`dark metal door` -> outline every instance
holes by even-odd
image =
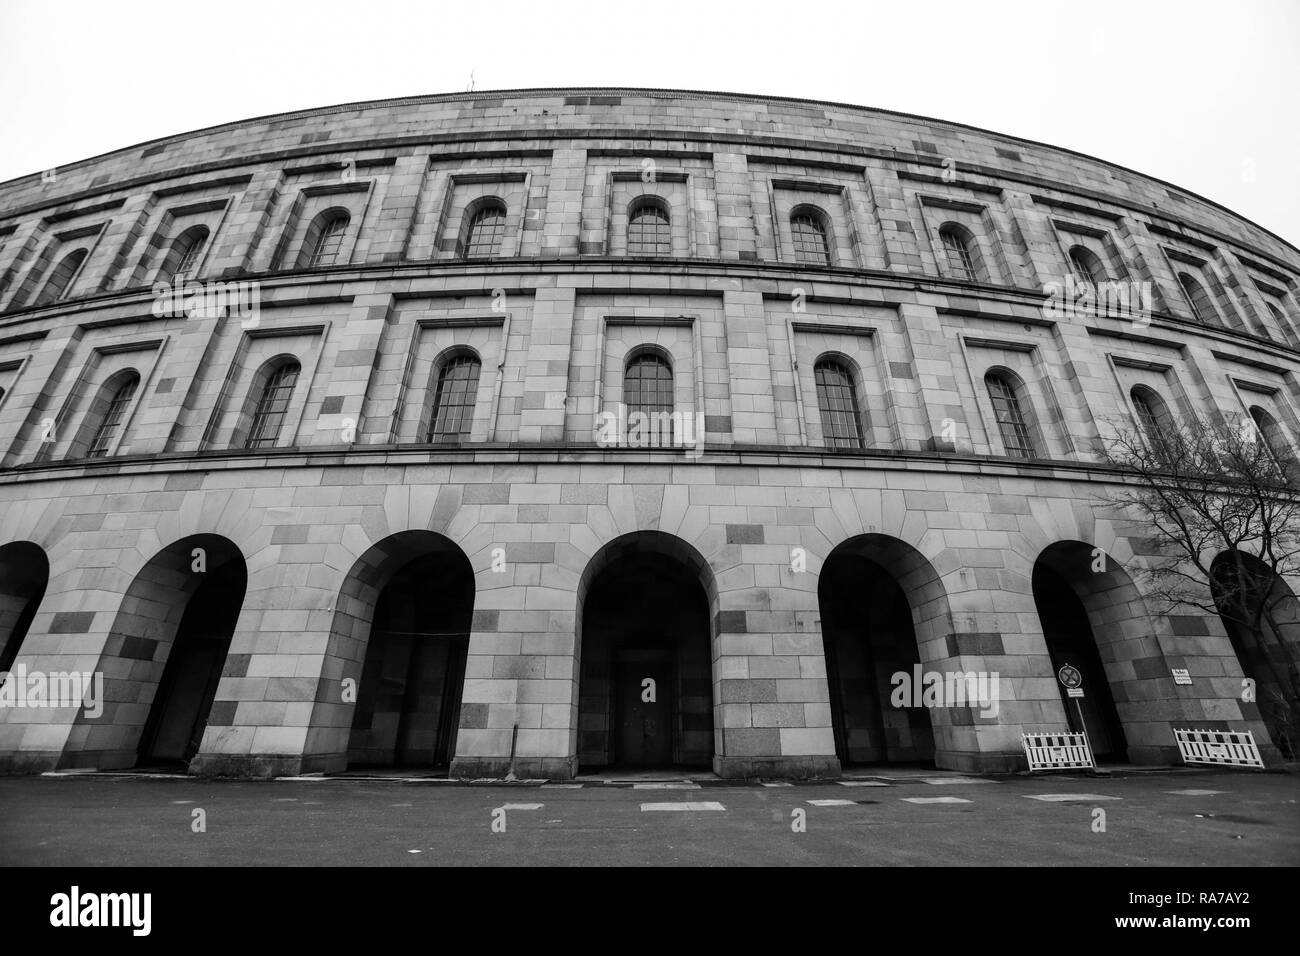
[[[673,721],[671,664],[656,661],[620,665],[617,672],[619,728],[617,760],[621,765],[633,767],[666,767],[672,764]],[[646,685],[646,679],[653,680],[653,685]]]

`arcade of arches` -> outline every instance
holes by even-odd
[[[475,626],[476,574],[461,547],[434,531],[392,534],[369,549],[347,573],[334,605],[299,769],[308,772],[454,771],[460,731],[481,725],[484,704],[464,704]],[[719,595],[712,568],[692,547],[672,535],[643,531],[610,541],[587,562],[576,591],[570,760],[574,773],[653,770],[696,771],[716,767],[729,712],[719,691]],[[158,552],[136,574],[117,609],[101,655],[107,688],[104,718],[75,717],[62,764],[106,768],[202,768],[208,724],[226,726],[243,703],[220,696],[221,677],[247,674],[255,654],[232,653],[250,577],[239,549],[220,535],[187,536]],[[826,557],[816,591],[824,675],[824,707],[835,758],[845,768],[890,764],[939,767],[963,726],[976,722],[969,707],[950,710],[898,705],[890,699],[896,677],[932,668],[970,669],[970,655],[955,638],[952,609],[939,573],[921,554],[897,539],[871,533],[845,541]],[[1031,589],[1042,640],[1031,677],[1053,695],[1039,700],[1044,726],[1019,725],[1025,729],[1086,729],[1100,761],[1134,760],[1134,744],[1156,723],[1143,703],[1157,698],[1170,666],[1149,624],[1151,613],[1125,569],[1084,541],[1061,541],[1044,548],[1033,563]],[[1300,601],[1254,558],[1221,559],[1214,593],[1239,669],[1259,687],[1256,714],[1285,753],[1294,753],[1295,702],[1300,671]],[[0,670],[12,670],[43,636],[30,637],[50,575],[44,550],[22,540],[0,547]],[[1070,699],[1052,678],[1067,663],[1082,672],[1086,696]],[[533,662],[486,658],[493,670],[536,676]],[[1235,604],[1268,609],[1252,628]],[[1233,591],[1244,567],[1251,585]]]

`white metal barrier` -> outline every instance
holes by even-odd
[[[1029,763],[1030,771],[1054,769],[1095,769],[1095,764],[1086,733],[1044,734],[1021,734],[1022,741]]]
[[[1186,763],[1265,768],[1252,732],[1179,729],[1175,728],[1174,732],[1181,755]]]

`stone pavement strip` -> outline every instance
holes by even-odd
[[[942,795],[923,777],[901,779],[860,792],[874,799],[853,799],[832,782],[775,787],[730,785],[696,789],[646,788],[548,783],[521,794],[519,787],[494,784],[439,786],[390,780],[213,781],[193,778],[92,775],[0,778],[0,865],[809,865],[1294,865],[1300,863],[1300,782],[1294,774],[1207,772],[1190,781],[1204,786],[1171,789],[1167,777],[1148,774],[1100,779],[1071,775],[944,780]]]

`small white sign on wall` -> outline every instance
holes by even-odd
[[[1188,669],[1182,668],[1174,668],[1171,672],[1176,685],[1192,685],[1192,679]]]

